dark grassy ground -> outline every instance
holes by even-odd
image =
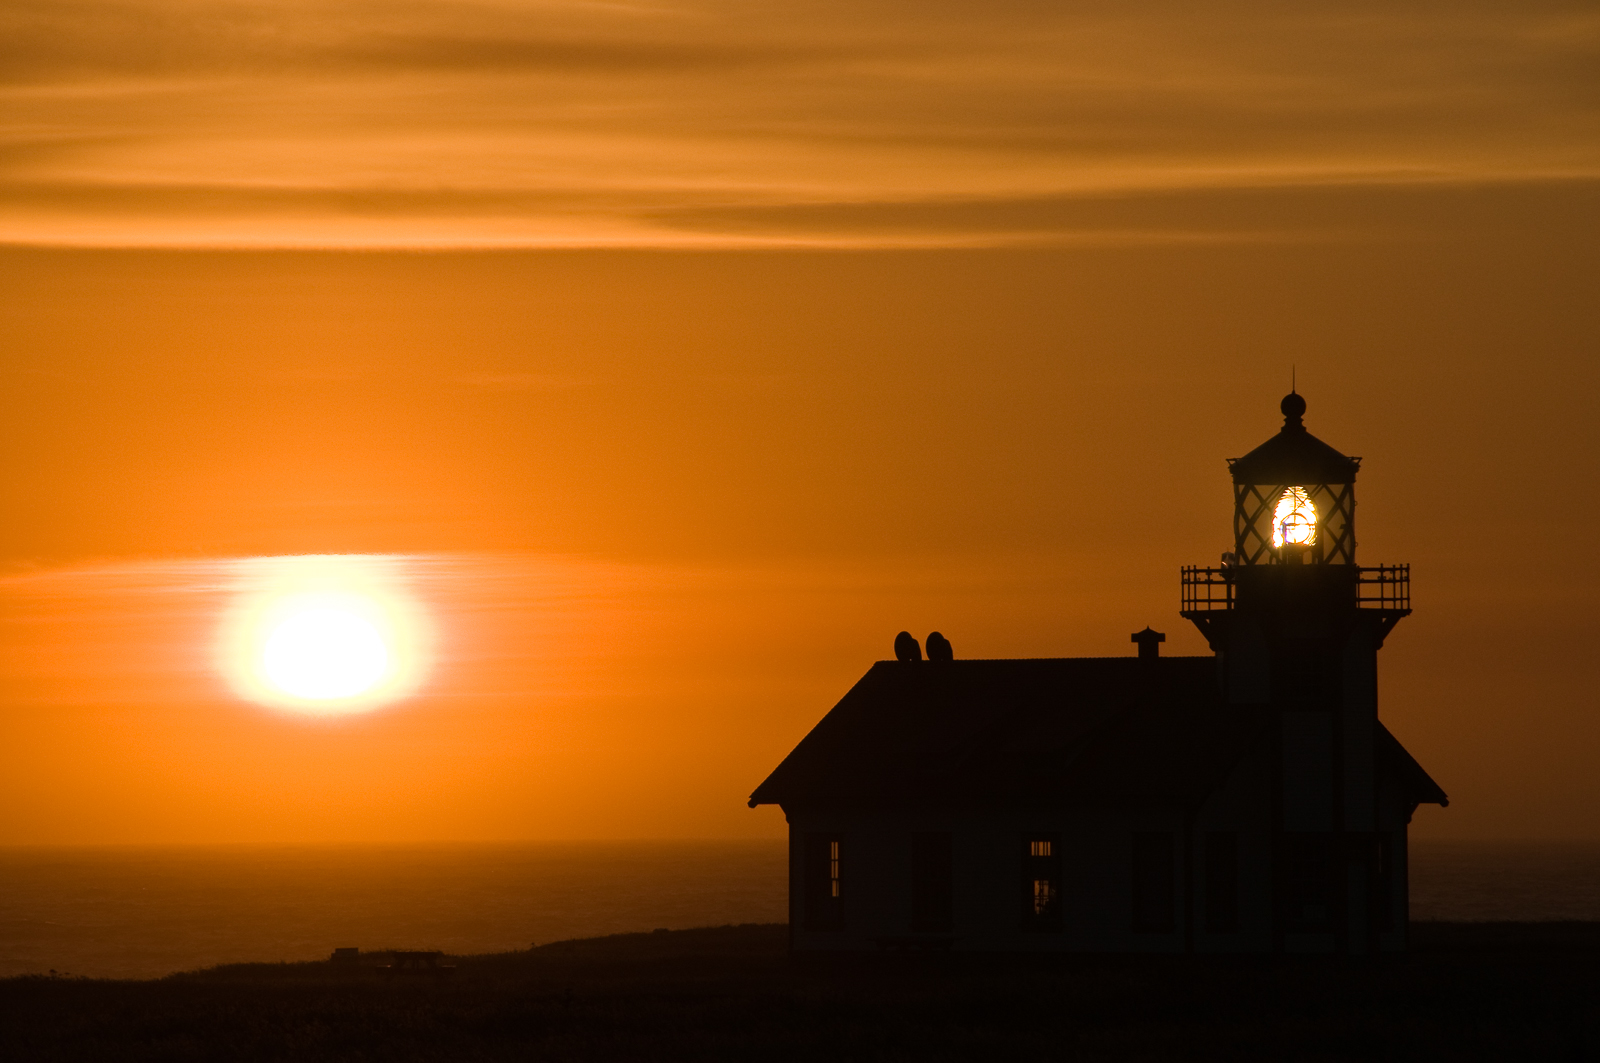
[[[1600,924],[1419,924],[1410,955],[1377,963],[1091,959],[1021,966],[948,957],[918,961],[879,959],[823,968],[794,965],[785,958],[785,927],[749,926],[625,936],[554,944],[527,952],[462,958],[449,978],[385,977],[368,968],[342,970],[330,964],[238,965],[144,982],[27,978],[0,981],[0,1060],[701,1060],[782,1061],[1002,1059],[1165,1060],[1600,1060]]]

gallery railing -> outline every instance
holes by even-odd
[[[1359,607],[1395,611],[1410,612],[1410,564],[1398,564],[1369,567],[1358,567],[1357,601]]]
[[[1236,567],[1213,568],[1185,565],[1181,570],[1181,611],[1184,615],[1209,613],[1234,609],[1237,601]],[[1358,608],[1404,613],[1410,612],[1410,564],[1356,567],[1356,603]]]
[[[1232,609],[1234,605],[1233,568],[1210,568],[1194,566],[1183,566],[1181,570],[1181,613],[1186,614],[1193,612],[1206,612]]]

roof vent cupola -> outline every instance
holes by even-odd
[[[1138,645],[1138,657],[1142,659],[1158,659],[1160,652],[1160,644],[1165,642],[1166,634],[1152,630],[1148,625],[1146,628],[1132,635],[1130,641]]]

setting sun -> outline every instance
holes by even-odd
[[[390,559],[367,556],[313,556],[257,559],[243,563],[240,592],[223,625],[218,657],[222,672],[239,695],[261,704],[312,715],[336,715],[369,710],[415,692],[428,665],[427,627],[420,607],[404,590]]]
[[[284,616],[273,628],[261,647],[262,670],[272,685],[285,694],[310,700],[341,698],[364,694],[381,680],[392,664],[389,650],[376,626],[361,614],[373,606],[367,599],[309,595],[287,601]]]

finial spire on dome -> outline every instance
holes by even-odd
[[[1280,402],[1280,410],[1285,415],[1285,429],[1303,429],[1303,423],[1302,419],[1307,407],[1306,401],[1293,390]]]

